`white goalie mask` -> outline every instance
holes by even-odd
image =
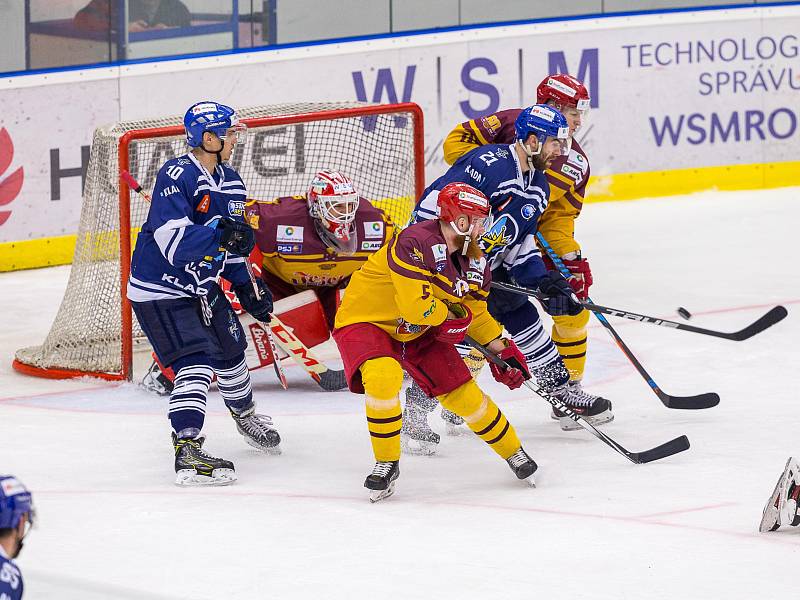
[[[357,243],[355,228],[355,219],[359,204],[359,197],[351,180],[340,172],[328,170],[322,170],[315,175],[307,195],[308,204],[310,215],[314,218],[317,231],[324,243],[330,248],[340,253],[351,254],[356,250]]]

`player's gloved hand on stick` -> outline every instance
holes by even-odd
[[[521,386],[525,380],[529,379],[530,375],[525,357],[513,341],[509,339],[503,338],[500,340],[506,347],[496,355],[508,364],[510,368],[504,369],[490,361],[489,363],[491,372],[497,382],[502,383],[511,389],[515,389]]]
[[[236,286],[231,287],[236,294],[243,309],[259,321],[268,323],[271,319],[270,313],[273,311],[273,300],[271,292],[265,285],[261,279],[255,279],[255,285],[258,286],[261,298],[257,298],[251,282],[244,283]]]
[[[255,245],[255,236],[252,227],[247,223],[238,221],[228,217],[223,217],[218,221],[217,226],[216,233],[220,245],[232,254],[240,256],[249,256]]]
[[[547,297],[542,303],[547,313],[552,316],[571,315],[578,315],[583,309],[582,305],[575,300],[572,288],[566,279],[557,271],[550,271],[536,283],[539,291]]]
[[[443,323],[436,327],[434,336],[437,340],[453,344],[461,343],[465,337],[470,323],[472,319],[472,313],[465,305],[454,303],[448,306],[449,310],[448,317]]]
[[[593,282],[593,279],[589,262],[585,259],[578,256],[574,258],[568,259],[562,256],[562,262],[572,275],[568,282],[579,299],[584,300],[588,300],[588,291]]]

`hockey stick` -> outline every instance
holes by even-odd
[[[274,313],[268,327],[273,333],[276,345],[290,356],[326,391],[336,391],[347,388],[344,370],[334,370],[329,368],[317,358],[314,354]]]
[[[609,333],[619,348],[656,395],[666,408],[689,410],[710,408],[719,404],[721,398],[715,393],[706,393],[690,396],[676,396],[668,394],[660,388],[619,335],[605,316],[599,313],[592,313]],[[565,278],[572,276],[559,257],[541,234],[537,232],[537,238],[544,248],[548,255]]]
[[[556,409],[580,425],[615,451],[622,455],[635,464],[641,464],[655,461],[689,449],[690,445],[687,437],[683,435],[651,449],[640,452],[630,452],[572,410],[560,400],[545,391],[539,386],[531,381],[529,374],[523,384],[550,404]],[[495,355],[484,346],[467,336],[464,341],[485,356],[488,360],[506,370],[510,365]]]
[[[271,348],[273,359],[273,365],[277,376],[283,388],[288,390],[288,385],[285,374],[278,358],[277,350],[270,327],[264,327]],[[120,172],[121,177],[127,185],[149,203],[151,201],[151,197],[143,191],[142,187],[132,175],[126,169]],[[261,300],[261,293],[256,283],[254,274],[248,258],[246,256],[244,262],[257,300]]]

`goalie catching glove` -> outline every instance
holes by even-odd
[[[267,323],[271,320],[270,314],[273,309],[273,302],[272,295],[261,279],[255,279],[254,281],[259,290],[260,298],[257,298],[253,287],[253,283],[249,282],[236,286],[232,286],[233,291],[235,292],[243,309],[259,321]]]
[[[223,217],[217,223],[216,233],[220,246],[232,254],[240,256],[249,256],[255,245],[255,235],[253,229],[249,224],[238,221],[228,217]]]
[[[434,336],[437,340],[448,343],[455,344],[462,342],[465,337],[472,318],[472,313],[466,306],[456,303],[448,305],[449,312],[446,320],[436,328]],[[449,317],[450,314],[454,315],[454,319]]]
[[[496,356],[508,364],[508,368],[504,369],[493,362],[489,362],[491,372],[496,381],[504,384],[510,389],[515,389],[521,386],[523,382],[531,377],[525,357],[513,341],[502,337],[500,341],[504,343],[506,347]]]
[[[549,271],[546,275],[541,278],[537,283],[538,290],[547,297],[541,301],[547,313],[552,316],[556,316],[569,315],[573,316],[579,314],[583,309],[582,305],[576,301],[572,288],[567,280],[558,271]]]

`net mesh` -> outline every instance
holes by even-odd
[[[306,103],[255,107],[236,110],[250,128],[244,143],[237,144],[230,163],[244,179],[250,198],[263,199],[306,193],[313,174],[324,168],[340,170],[354,181],[360,194],[388,213],[396,224],[406,224],[415,200],[415,167],[423,158],[415,155],[414,134],[415,123],[410,112],[395,112],[330,119],[319,118],[324,111],[370,107],[366,103]],[[123,332],[120,254],[119,146],[121,136],[129,131],[182,125],[182,117],[125,122],[95,130],[84,189],[81,217],[71,272],[64,297],[46,340],[40,345],[17,350],[16,361],[40,369],[116,374],[123,371],[122,344],[127,334],[136,346],[147,343],[134,315],[131,333]],[[129,143],[130,172],[146,191],[152,190],[158,170],[166,160],[188,152],[183,135],[168,137],[150,137]],[[148,203],[131,191],[130,196],[131,248],[148,211]],[[299,122],[285,125],[263,124],[260,119],[284,115],[304,115]]]

